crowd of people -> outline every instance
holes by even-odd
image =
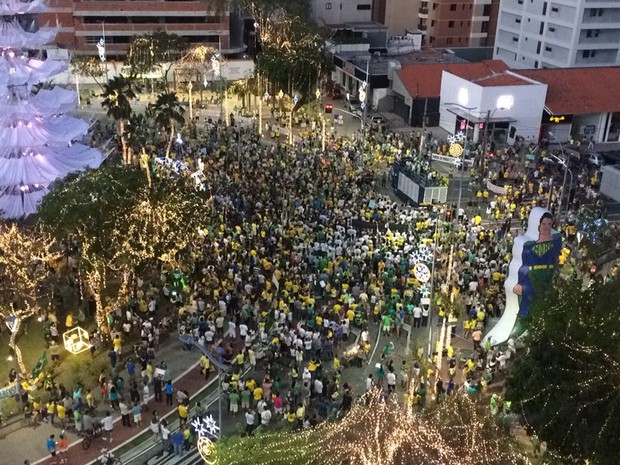
[[[231,126],[209,119],[184,146],[178,157],[192,170],[202,167],[211,201],[204,206],[212,225],[194,245],[196,259],[192,269],[162,271],[160,281],[136,279],[130,301],[109,311],[111,346],[108,355],[110,366],[99,377],[98,394],[79,386],[71,391],[51,383],[49,404],[32,400],[33,417],[67,426],[70,417],[77,431],[90,430],[96,400],[121,413],[123,427],[139,427],[149,396],[178,409],[180,430],[173,430],[153,412],[149,428],[179,455],[194,440],[188,419],[205,411],[199,403],[190,405],[188,392],[173,387],[165,362],[156,360],[160,338],[175,328],[201,350],[200,371],[208,379],[220,363],[232,367],[221,380],[230,415],[244,415],[247,435],[280,419],[294,428],[303,428],[345,413],[352,405],[355,395],[378,386],[389,396],[402,386],[405,402],[423,404],[428,390],[439,400],[462,386],[467,390],[491,381],[479,368],[503,368],[515,347],[497,353],[481,343],[486,321],[501,315],[504,307],[503,282],[507,272],[514,229],[523,226],[532,205],[545,204],[544,166],[522,173],[528,181],[512,183],[502,195],[491,195],[480,186],[476,209],[468,215],[464,209],[450,215],[441,207],[415,208],[396,201],[384,192],[386,172],[393,161],[406,159],[412,170],[435,178],[427,156],[416,152],[421,136],[374,132],[357,142],[333,138],[323,153],[318,136],[301,139],[292,148],[273,140],[265,142],[253,127]],[[454,346],[437,347],[430,357],[395,364],[389,340],[399,336],[404,324],[421,329],[446,316],[455,339],[469,340],[479,356],[471,355],[461,367]],[[380,329],[387,342],[374,372],[358,387],[342,380],[350,352],[367,362],[372,348],[368,328]],[[435,257],[437,271],[434,291],[414,270],[416,263],[429,264]],[[508,155],[500,158],[505,179],[516,171]],[[113,440],[108,410],[101,423],[109,441]],[[102,345],[97,332],[92,333],[93,353]],[[435,370],[439,358],[447,357],[447,369]],[[415,383],[415,395],[411,399],[409,383]],[[436,299],[431,311],[430,294]]]

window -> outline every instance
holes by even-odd
[[[453,39],[452,37],[448,37],[446,40],[446,43],[450,45],[453,44]]]
[[[436,20],[435,22],[435,20],[431,20],[431,27],[434,27],[435,25]]]
[[[326,3],[325,5],[325,9],[327,10],[331,10],[332,8],[332,3]]]
[[[453,28],[454,26],[454,21],[450,21],[449,20],[448,25],[449,28]]]
[[[594,58],[596,55],[596,50],[583,50],[582,54],[583,58]]]
[[[517,36],[515,36],[512,38],[513,42],[518,42],[518,40],[519,40]]]
[[[516,18],[515,21],[517,24],[521,24],[521,18]]]
[[[371,4],[358,4],[357,6],[357,10],[371,10]]]
[[[431,9],[436,10],[437,6],[437,3],[433,3],[433,8]]]
[[[491,12],[491,5],[485,5],[483,9],[483,16],[490,16]]]
[[[534,66],[534,68],[538,68],[539,64],[539,62],[537,61],[535,61]]]
[[[551,10],[553,12],[557,12],[555,13],[559,12],[559,8],[557,7],[552,7]]]
[[[548,30],[550,31],[548,32],[554,32],[557,30],[553,27],[549,26]]]
[[[597,9],[593,8],[594,9],[590,9],[590,17],[595,17],[597,13]]]
[[[546,46],[545,49],[545,51],[550,52],[554,51],[553,50],[552,47]]]
[[[523,3],[523,0],[519,0],[516,2],[520,5],[524,4]]]
[[[539,54],[540,54],[541,50],[541,42],[539,41],[537,45],[537,49],[536,53]]]
[[[429,41],[431,44],[435,42],[435,38],[434,36],[430,36]]]
[[[450,9],[450,11],[456,11],[457,7],[457,5],[455,4],[451,4]]]
[[[548,3],[546,2],[543,3],[542,15],[544,16],[546,15]]]
[[[539,29],[539,34],[542,35],[544,31],[545,22],[541,22]]]

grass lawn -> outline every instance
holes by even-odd
[[[60,353],[60,362],[54,369],[48,351],[48,364],[45,369],[48,373],[52,369],[56,383],[62,383],[68,390],[72,390],[75,384],[79,382],[86,387],[96,387],[99,373],[103,369],[109,369],[109,363],[106,353],[102,351],[93,359],[89,351],[76,355],[66,352],[63,347]],[[24,363],[27,370],[31,370],[46,349],[43,330],[43,323],[39,322],[34,318],[30,318],[27,325],[23,325],[17,340],[17,345],[21,349]],[[5,329],[0,335],[0,361],[5,362],[0,364],[0,378],[2,386],[8,384],[8,371],[16,366],[16,361],[11,362],[7,361],[10,352],[9,345],[10,332]],[[20,411],[19,403],[12,399],[3,399],[0,405],[3,415],[7,417]],[[31,392],[31,395],[45,402],[50,396],[42,387]]]

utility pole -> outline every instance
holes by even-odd
[[[482,153],[479,162],[479,167],[482,168],[485,156],[486,156],[487,145],[488,141],[488,127],[491,116],[491,111],[489,110],[488,109],[487,114],[485,120],[483,135]]]

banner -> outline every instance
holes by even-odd
[[[443,163],[448,163],[454,165],[455,159],[460,157],[456,157],[447,155],[442,155],[433,153],[432,155],[431,153],[431,158],[433,161],[437,161]],[[467,166],[473,166],[473,159],[462,159],[464,164]]]
[[[500,195],[506,195],[507,192],[505,188],[494,184],[488,179],[486,181],[487,190],[490,192]]]
[[[19,394],[18,393],[18,388],[17,383],[13,383],[13,384],[8,386],[1,389],[0,390],[0,399],[14,397]]]

